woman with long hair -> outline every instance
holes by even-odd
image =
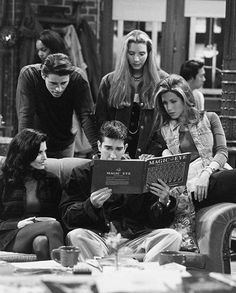
[[[160,119],[160,123],[161,133],[167,145],[167,149],[163,151],[163,156],[187,152],[191,152],[191,161],[187,181],[186,190],[175,188],[176,196],[179,200],[179,208],[182,208],[182,216],[183,214],[183,207],[186,208],[186,214],[190,215],[195,210],[221,202],[236,202],[236,197],[235,193],[236,185],[236,170],[231,168],[227,163],[228,154],[225,135],[218,115],[214,112],[204,112],[200,111],[194,107],[194,100],[192,92],[187,82],[181,76],[173,74],[161,82],[157,91],[156,97]]]
[[[39,60],[36,60],[42,62],[46,59],[49,54],[59,53],[68,54],[64,41],[60,34],[55,31],[48,29],[44,29],[40,34],[36,42],[37,57],[38,55]]]
[[[104,76],[101,82],[96,107],[96,115],[99,129],[103,122],[109,120],[118,120],[124,123],[129,130],[128,143],[128,152],[131,158],[137,158],[143,153],[148,153],[147,144],[151,135],[153,124],[156,118],[154,90],[156,86],[167,74],[159,68],[154,50],[153,52],[152,42],[148,35],[144,32],[139,30],[134,30],[125,36],[120,55],[117,59],[116,67],[114,71]]]
[[[45,170],[46,150],[46,135],[35,130],[29,129],[24,129],[15,136],[10,143],[6,158],[2,167],[2,173],[0,177],[0,250],[23,253],[36,253],[38,260],[49,259],[51,250],[64,244],[63,230],[59,221],[58,206],[61,196],[61,188],[59,178]]]

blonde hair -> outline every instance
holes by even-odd
[[[148,56],[143,68],[143,83],[141,89],[143,95],[149,91],[152,93],[148,95],[148,101],[144,101],[147,108],[154,108],[155,105],[153,92],[156,85],[160,82],[160,78],[159,74],[160,70],[158,66],[156,56],[152,49],[152,42],[148,35],[144,32],[140,30],[133,30],[126,36],[123,44],[121,50],[119,57],[118,56],[113,78],[111,84],[110,94],[108,100],[109,105],[113,107],[118,108],[131,105],[131,90],[130,81],[131,75],[128,61],[127,56],[128,48],[130,43],[138,43],[146,44]]]
[[[162,95],[165,93],[172,92],[176,94],[177,96],[181,98],[184,104],[184,119],[183,124],[193,124],[198,122],[201,116],[200,112],[195,108],[195,104],[193,95],[191,90],[187,82],[184,78],[176,74],[172,74],[160,82],[156,95],[156,99],[159,116],[160,126],[164,124],[170,122],[171,118],[166,111],[163,104],[162,99]]]

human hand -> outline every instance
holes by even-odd
[[[166,205],[169,200],[170,192],[170,188],[165,182],[160,179],[159,178],[157,183],[151,183],[149,186],[150,192],[159,197],[159,201],[165,205]]]
[[[112,193],[112,189],[110,189],[107,187],[100,189],[94,192],[90,195],[90,200],[92,204],[95,208],[99,208],[103,206],[104,202],[108,200],[110,197]]]
[[[141,154],[139,157],[140,160],[145,160],[155,157],[154,155],[150,154]]]
[[[18,228],[20,229],[28,225],[35,223],[35,217],[30,217],[28,218],[27,218],[18,222],[17,227]]]
[[[209,172],[205,171],[203,171],[198,179],[196,183],[195,191],[194,192],[194,199],[199,201],[199,202],[207,198],[207,193],[209,184],[209,180],[210,176]]]

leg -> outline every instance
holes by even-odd
[[[88,258],[92,258],[95,256],[104,256],[108,254],[108,249],[105,243],[104,239],[94,232],[86,229],[79,228],[73,230],[67,234],[66,240],[67,244],[79,247],[80,251],[81,251],[80,254],[79,258],[82,262],[83,261]]]
[[[8,249],[8,251],[27,253],[32,253],[33,249],[33,243],[34,239],[38,236],[44,236],[47,238],[48,242],[48,255],[50,255],[51,250],[60,246],[64,245],[63,236],[63,231],[61,226],[59,222],[55,221],[50,221],[46,222],[40,222],[25,226],[24,228],[20,229],[14,240],[12,244]],[[44,247],[45,249],[45,245],[44,243]]]
[[[129,241],[128,241],[126,245],[134,251],[134,253],[139,253],[143,252],[145,253],[144,260],[145,262],[158,261],[159,259],[159,255],[162,251],[166,250],[179,251],[182,240],[181,236],[178,232],[173,229],[165,228],[167,229],[157,229],[147,234],[141,236],[133,240]]]
[[[200,202],[197,201],[193,199],[194,204],[197,211],[201,208],[209,206],[218,203],[225,202],[229,202],[236,203],[236,179],[235,181],[236,175],[236,169],[232,169],[234,170],[227,170],[219,171],[211,175],[210,180],[207,197],[206,199]]]
[[[48,238],[46,236],[40,235],[38,236],[36,236],[33,241],[33,250],[36,255],[38,260],[46,260],[50,259],[49,253],[49,249]]]

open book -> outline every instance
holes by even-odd
[[[187,177],[190,160],[190,153],[184,153],[180,154],[164,157],[155,157],[144,161],[140,160],[94,160],[94,163],[91,192],[106,187],[112,188],[113,193],[123,193],[140,194],[148,191],[148,184],[157,182],[158,179],[162,179],[169,187],[182,186],[186,184]]]

